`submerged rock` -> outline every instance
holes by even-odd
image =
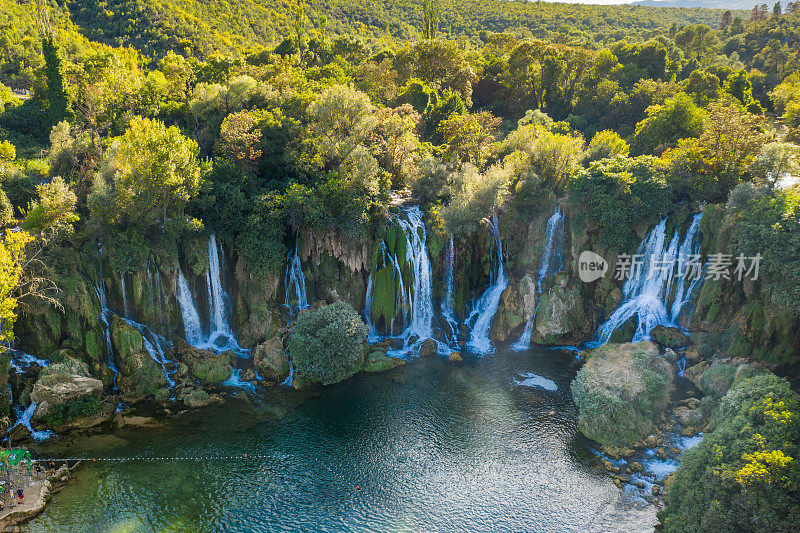
[[[363,369],[366,372],[383,372],[405,365],[405,361],[399,358],[386,355],[384,350],[375,350],[366,356]]]
[[[579,428],[584,435],[605,445],[616,446],[629,446],[641,441],[656,430],[656,425],[668,409],[674,378],[673,366],[660,356],[657,347],[649,342],[616,345],[608,344],[594,350],[586,363],[571,384],[571,390],[579,411]]]
[[[450,355],[449,354],[448,361],[456,363],[459,363],[463,361],[463,359],[461,353],[457,351],[453,351]]]

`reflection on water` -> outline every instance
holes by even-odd
[[[652,531],[655,508],[630,501],[611,483],[590,451],[590,443],[576,431],[576,410],[569,395],[569,384],[574,374],[569,356],[560,358],[547,349],[512,353],[499,349],[494,357],[467,360],[463,366],[453,366],[444,359],[418,359],[388,374],[361,376],[313,395],[277,389],[250,401],[243,394],[221,406],[191,412],[159,429],[130,428],[113,435],[50,444],[36,454],[89,454],[100,457],[177,456],[207,457],[200,461],[140,461],[84,464],[77,473],[77,481],[58,492],[44,513],[25,527],[30,531],[308,531]],[[547,387],[516,386],[519,377],[536,375]],[[216,455],[256,454],[248,460],[216,460]]]

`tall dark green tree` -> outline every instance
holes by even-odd
[[[43,116],[47,132],[57,123],[68,118],[70,114],[68,97],[64,86],[63,73],[57,46],[51,36],[45,36],[42,41],[42,48],[45,61],[45,70],[46,86],[43,105]]]
[[[423,39],[435,39],[438,32],[439,14],[439,8],[437,0],[423,0]]]

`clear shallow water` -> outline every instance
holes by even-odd
[[[219,406],[191,412],[160,429],[131,428],[109,435],[52,443],[35,454],[92,455],[97,457],[259,455],[249,460],[162,461],[134,461],[123,463],[86,463],[78,470],[75,481],[57,493],[43,514],[25,527],[26,531],[613,531],[652,531],[655,508],[631,504],[604,473],[590,450],[592,444],[577,433],[575,408],[569,395],[570,357],[560,357],[547,350],[512,352],[500,350],[492,357],[468,360],[459,368],[440,358],[414,361],[389,374],[357,377],[315,395],[275,390],[251,401],[243,396]],[[516,385],[530,373],[555,382],[556,390]]]

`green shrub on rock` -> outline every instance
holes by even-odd
[[[670,394],[673,388],[674,371],[671,365],[659,355],[657,348],[649,342],[619,344],[609,344],[593,350],[588,361],[578,373],[571,385],[572,394],[579,411],[579,429],[586,436],[607,446],[627,446],[642,440],[654,431],[656,423],[668,407]]]
[[[797,458],[800,453],[800,396],[791,389],[788,382],[773,375],[767,374],[746,379],[733,386],[720,402],[714,417],[718,424],[715,430],[704,438],[702,442],[684,454],[681,465],[668,487],[665,509],[658,514],[665,532],[768,531],[796,531],[800,520],[800,462]]]
[[[353,307],[341,300],[330,305],[301,314],[298,318],[289,345],[289,349],[295,366],[306,378],[327,385],[344,380],[356,373],[363,365],[363,356],[362,345],[367,333],[367,327]]]

